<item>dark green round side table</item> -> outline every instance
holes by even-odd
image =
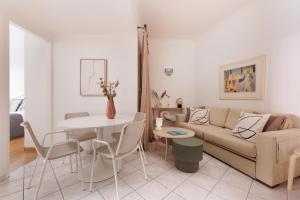
[[[199,167],[199,161],[202,160],[203,152],[203,144],[202,140],[201,140],[194,137],[190,138],[178,139],[173,139],[172,148],[172,152],[174,156],[175,160],[175,167],[180,170],[184,172],[191,173],[198,171]]]

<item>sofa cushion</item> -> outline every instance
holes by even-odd
[[[236,137],[232,135],[231,134],[232,130],[224,128],[212,131],[205,131],[204,136],[205,141],[207,141],[211,143],[225,148],[232,151],[233,152],[242,155],[246,157],[255,158],[256,156],[256,144]]]
[[[240,109],[229,109],[228,115],[225,123],[225,128],[234,129],[234,128],[236,125],[240,116],[240,114],[242,111],[250,113],[253,111],[242,110]]]
[[[199,125],[193,124],[182,122],[180,123],[178,123],[177,126],[184,128],[190,129],[194,131],[196,136],[202,139],[204,138],[204,133],[207,132],[211,132],[219,130],[220,130],[224,129],[216,126],[210,125]]]
[[[251,142],[256,142],[256,137],[257,133],[259,133],[263,131],[263,129],[267,122],[270,116],[270,114],[255,114],[243,112],[241,112],[240,119],[239,117],[238,123],[234,129],[233,128],[232,135],[247,140]]]
[[[208,109],[204,109],[193,107],[195,108],[190,108],[190,117],[188,123],[200,125],[209,125],[209,116],[210,110]]]
[[[209,107],[210,111],[210,124],[221,127],[224,127],[225,125],[225,121],[226,121],[229,110],[229,108],[212,107]]]

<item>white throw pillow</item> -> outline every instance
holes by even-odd
[[[270,116],[270,114],[255,114],[243,112],[241,112],[240,117],[238,120],[238,123],[233,130],[232,135],[247,140],[251,142],[255,142],[257,133],[261,133],[268,120]]]
[[[209,125],[209,109],[203,109],[195,107],[194,108],[190,108],[190,115],[188,123],[203,125]]]

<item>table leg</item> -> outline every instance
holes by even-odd
[[[94,167],[94,173],[93,182],[99,182],[110,178],[114,176],[113,168],[111,159],[102,159],[100,155],[97,155],[97,156]],[[91,161],[87,166],[83,167],[83,169],[79,176],[82,181],[85,182],[90,182],[91,170]],[[97,137],[99,140],[103,139],[103,128],[97,128]]]
[[[168,140],[169,139],[165,138],[166,147],[165,152],[165,160],[167,160],[168,146]]]

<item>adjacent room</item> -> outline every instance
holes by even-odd
[[[120,200],[300,200],[300,91],[299,86],[300,62],[299,56],[300,48],[300,1],[294,0],[127,0],[29,0],[25,1],[2,0],[0,7],[0,200]]]

